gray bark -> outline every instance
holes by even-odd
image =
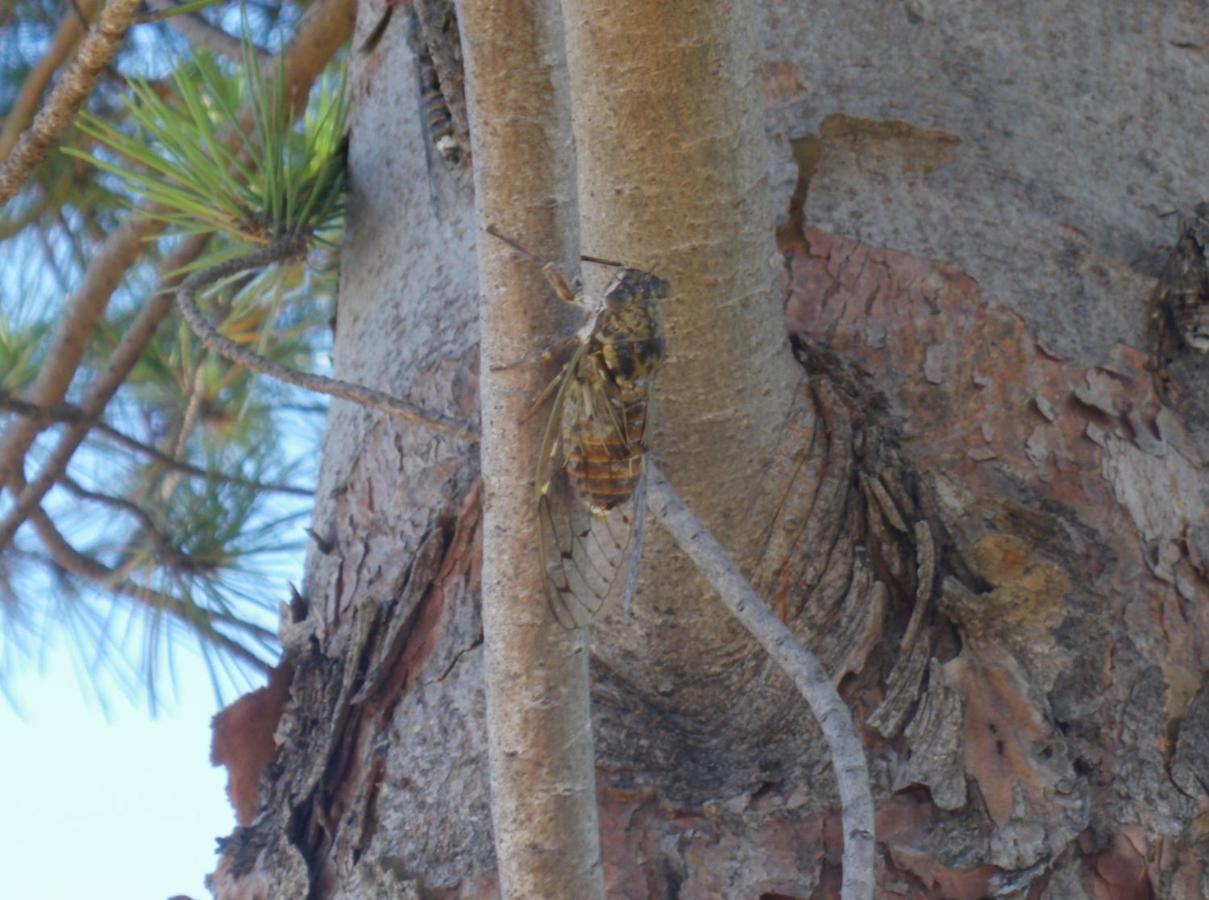
[[[958,5],[827,1],[764,5],[763,79],[774,211],[804,387],[770,454],[783,474],[754,478],[749,505],[724,515],[752,540],[748,577],[835,678],[862,731],[874,783],[880,897],[1193,898],[1209,895],[1209,850],[1203,838],[1209,614],[1209,487],[1205,480],[1205,358],[1182,347],[1170,367],[1187,389],[1179,405],[1161,404],[1147,370],[1149,298],[1175,228],[1161,213],[1205,199],[1209,126],[1195,110],[1209,88],[1205,7],[1190,3]],[[285,631],[296,651],[293,695],[278,730],[283,749],[261,781],[259,819],[227,846],[225,884],[319,885],[314,896],[373,896],[363,884],[407,885],[439,896],[489,896],[496,890],[488,813],[477,571],[466,561],[479,531],[468,491],[476,470],[448,440],[341,405],[332,414],[316,530],[337,546],[329,556],[313,550],[307,591],[312,616]],[[646,639],[676,651],[683,680],[654,678],[620,616],[605,615],[594,637],[594,723],[605,889],[614,896],[833,897],[839,883],[838,804],[821,735],[789,685],[747,640],[702,646],[677,611],[708,609],[696,586],[677,597],[658,574],[661,634]],[[392,24],[374,53],[358,58],[352,225],[341,300],[336,373],[451,413],[474,410],[475,292],[469,190],[437,162],[429,183],[402,33]],[[719,677],[689,684],[692,655]],[[772,515],[757,517],[763,490],[780,494]],[[668,461],[664,471],[678,485],[694,471]],[[332,738],[301,740],[335,715]],[[648,580],[663,558],[647,555]],[[618,252],[586,241],[587,253]]]

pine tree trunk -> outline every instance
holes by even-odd
[[[1177,344],[1165,393],[1150,369],[1149,298],[1176,232],[1166,212],[1198,203],[1209,163],[1209,125],[1194,112],[1209,86],[1203,60],[1209,13],[1193,4],[939,5],[928,2],[735,5],[708,26],[678,18],[680,4],[604,3],[565,3],[580,183],[585,253],[631,256],[691,289],[668,314],[671,348],[654,453],[783,618],[831,669],[863,732],[876,799],[879,897],[1194,898],[1209,896],[1204,816],[1209,800],[1209,487],[1205,360]],[[228,840],[214,886],[219,897],[494,896],[498,889],[491,834],[479,593],[481,544],[477,455],[464,444],[337,403],[331,416],[303,608],[282,629],[289,662],[276,687],[221,718],[218,730],[249,750],[237,784],[260,778],[245,825]],[[592,672],[598,808],[606,894],[621,897],[836,897],[839,811],[823,742],[800,699],[724,614],[653,533],[634,619],[610,611],[594,630]],[[477,292],[471,183],[426,146],[402,7],[372,49],[354,53],[353,192],[337,329],[336,372],[468,419],[477,411]],[[757,209],[761,173],[755,149],[705,153],[709,96],[690,96],[742,61],[761,32],[772,215]],[[798,369],[778,369],[783,346],[749,264],[777,238]],[[747,330],[691,317],[738,293]],[[611,115],[628,123],[645,108],[653,123],[606,144]],[[735,204],[687,208],[694,187],[713,196],[723,181]],[[634,40],[632,60],[602,56],[613,28]],[[732,346],[767,329],[769,343],[744,362]],[[374,30],[381,8],[363,3],[356,47]],[[724,413],[746,403],[753,425],[737,434]]]

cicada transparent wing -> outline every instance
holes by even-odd
[[[633,476],[642,467],[641,448],[626,427],[626,414],[597,376],[596,363],[581,346],[564,373],[547,426],[537,477],[537,496],[542,558],[547,574],[547,594],[554,617],[566,628],[583,626],[619,586],[630,582],[636,508]]]

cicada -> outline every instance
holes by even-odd
[[[1155,315],[1161,318],[1163,327],[1172,327],[1187,346],[1202,353],[1209,352],[1209,260],[1205,257],[1209,245],[1209,203],[1201,203],[1196,206],[1192,216],[1180,219],[1178,240],[1161,273],[1156,291],[1156,306]]]
[[[1179,395],[1166,368],[1174,358],[1175,346],[1174,336],[1187,347],[1202,353],[1209,352],[1209,204],[1203,202],[1196,206],[1191,217],[1180,216],[1177,242],[1170,254],[1159,277],[1151,302],[1151,317],[1155,332],[1156,353],[1155,372],[1160,392],[1169,403]]]
[[[669,283],[652,273],[592,256],[583,260],[613,266],[617,270],[598,299],[572,288],[554,264],[543,264],[543,272],[559,298],[582,309],[587,317],[573,338],[571,356],[534,406],[539,410],[553,393],[536,467],[534,489],[548,599],[555,618],[567,628],[581,626],[620,585],[624,585],[623,602],[628,609],[635,585],[645,517],[645,456],[653,413],[653,380],[665,354],[665,338],[658,301],[669,295]],[[532,254],[491,228],[491,233],[532,258]]]

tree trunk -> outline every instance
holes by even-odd
[[[1181,346],[1167,367],[1178,389],[1163,403],[1148,367],[1148,301],[1176,226],[1161,214],[1197,203],[1209,162],[1208,125],[1189,111],[1209,87],[1202,59],[1209,15],[1201,6],[1140,3],[945,7],[925,2],[722,5],[690,23],[678,4],[573,2],[565,7],[585,252],[626,259],[666,275],[679,293],[668,304],[670,359],[659,383],[655,457],[787,623],[824,660],[862,728],[876,799],[879,897],[1196,898],[1209,895],[1209,846],[1201,835],[1209,796],[1209,500],[1205,359]],[[293,680],[250,819],[227,841],[215,891],[225,897],[493,896],[498,891],[490,825],[479,599],[480,522],[476,457],[461,443],[339,404],[333,406],[303,609],[282,629]],[[695,579],[685,578],[653,529],[634,619],[606,613],[593,634],[593,723],[606,894],[627,897],[830,897],[838,890],[838,808],[823,741],[800,700]],[[477,407],[475,271],[470,183],[424,147],[405,27],[393,20],[371,52],[356,53],[351,215],[339,312],[336,372],[468,419]],[[755,260],[775,234],[785,263],[786,315],[801,370],[782,370]],[[742,77],[764,18],[762,70],[775,229],[759,196],[760,152],[740,139],[758,104]],[[720,110],[713,79],[728,81],[742,105]],[[368,2],[361,10],[357,48],[379,19]],[[740,407],[752,424],[732,429],[723,412]],[[255,716],[263,749],[277,715]],[[631,55],[615,55],[614,29],[632,39]],[[613,121],[645,123],[609,139]]]

